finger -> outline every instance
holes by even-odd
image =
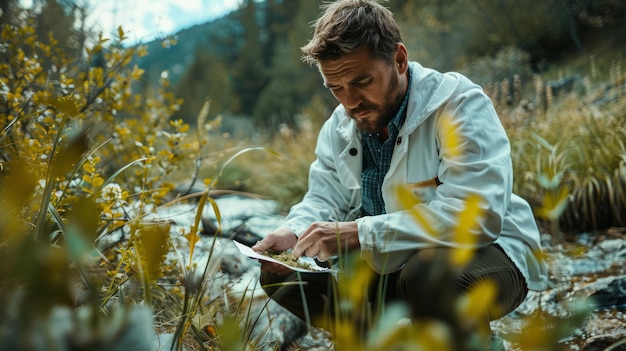
[[[307,229],[298,236],[298,239],[301,240],[306,239],[312,233],[314,228],[313,225],[310,225]]]
[[[255,245],[251,247],[251,249],[257,252],[261,252],[270,249],[276,244],[276,240],[271,236],[267,236],[260,241],[257,241]]]
[[[306,242],[302,243],[298,242],[298,243],[294,248],[292,252],[292,256],[296,259],[297,259],[304,255],[309,257],[313,257],[317,254],[317,250],[314,244],[312,245]]]
[[[317,235],[316,237],[314,228],[315,229],[314,225],[311,225],[301,234],[297,237],[297,241],[294,247],[294,251],[299,246],[298,254],[301,255],[305,250],[316,242]]]
[[[253,250],[257,252],[260,252],[265,250],[269,248],[269,245],[262,240],[261,241],[257,241],[251,248]]]
[[[292,253],[293,257],[297,259],[302,256],[303,251],[307,248],[306,244],[307,243],[300,240],[298,240],[292,251]]]
[[[300,257],[308,250],[312,248],[315,244],[314,236],[300,236],[293,249],[292,254],[296,259]],[[309,256],[307,253],[307,256],[311,257],[313,256]]]
[[[305,252],[304,252],[307,257],[314,257],[319,256],[320,252],[320,250],[318,246],[317,245],[313,245],[306,249]]]

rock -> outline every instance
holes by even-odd
[[[590,296],[596,309],[607,309],[609,308],[626,309],[626,277],[612,277],[610,283],[604,288],[594,292]]]

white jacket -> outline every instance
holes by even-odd
[[[309,173],[309,189],[302,202],[292,207],[283,225],[299,236],[313,221],[357,221],[362,256],[375,271],[383,274],[399,270],[415,250],[434,246],[461,247],[453,239],[451,234],[468,195],[474,193],[482,197],[481,207],[483,215],[475,232],[477,246],[485,246],[494,242],[500,245],[526,278],[529,289],[540,290],[546,288],[547,278],[546,267],[538,258],[540,251],[540,236],[530,207],[526,201],[512,193],[512,170],[509,141],[490,100],[479,86],[457,73],[441,73],[411,62],[412,80],[405,122],[398,135],[390,167],[382,186],[386,214],[359,218],[361,199],[362,142],[353,120],[347,116],[344,107],[339,105],[320,130],[316,150],[317,159],[312,163]],[[430,235],[410,212],[403,208],[398,198],[397,185],[408,186],[421,201],[412,207],[440,231],[437,236]],[[442,126],[442,116],[452,117],[456,135],[460,136],[460,143],[441,142],[447,135]],[[457,144],[460,149],[450,150],[450,144]],[[439,179],[440,185],[435,185],[434,178]]]

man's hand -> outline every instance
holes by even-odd
[[[280,252],[293,248],[296,244],[297,238],[293,232],[285,228],[281,228],[269,234],[263,239],[250,248],[258,253],[269,249]],[[261,260],[261,269],[267,271],[280,275],[290,274],[294,271],[280,264]]]
[[[329,258],[342,252],[349,251],[360,247],[358,235],[358,227],[356,222],[315,222],[300,236],[294,248],[292,253],[294,257],[298,258],[304,254],[309,257],[316,257],[320,261],[325,261]]]

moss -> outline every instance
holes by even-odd
[[[311,264],[301,261],[297,259],[292,255],[291,251],[287,251],[279,252],[271,250],[266,250],[260,253],[273,259],[286,264],[290,266],[307,270],[314,270]]]

